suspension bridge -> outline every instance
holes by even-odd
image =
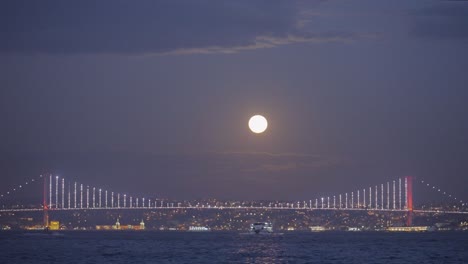
[[[63,177],[48,175],[39,175],[38,177],[30,179],[0,194],[0,212],[13,212],[44,211],[44,222],[48,223],[48,211],[95,210],[146,210],[183,209],[241,209],[294,210],[330,210],[367,211],[388,211],[401,212],[407,214],[406,220],[408,226],[411,226],[414,213],[429,213],[468,214],[468,210],[464,201],[447,192],[422,180],[417,181],[414,177],[408,176],[383,183],[339,194],[315,198],[307,201],[284,202],[278,201],[264,202],[207,202],[203,203],[187,201],[175,201],[153,197],[149,198],[130,195],[80,183],[76,181],[69,181]],[[457,206],[449,210],[414,208],[413,190],[414,184],[419,184],[447,199]],[[37,202],[37,206],[26,206],[18,202],[12,203],[12,198],[27,189],[26,186],[42,184],[42,203]]]

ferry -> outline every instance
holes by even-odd
[[[190,226],[188,231],[195,232],[206,232],[211,231],[211,228],[203,226]]]
[[[251,224],[250,231],[250,233],[261,234],[269,234],[273,233],[273,227],[271,223],[269,222],[258,222]]]

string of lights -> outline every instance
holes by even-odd
[[[0,194],[0,201],[5,199],[23,189],[27,185],[31,185],[32,183],[43,184],[44,179],[48,182],[47,187],[49,208],[52,209],[64,208],[62,209],[81,208],[124,208],[128,206],[132,208],[147,207],[155,207],[157,206],[156,202],[150,203],[151,199],[147,200],[148,202],[138,203],[139,200],[145,201],[145,198],[134,197],[119,193],[106,190],[102,188],[98,188],[76,182],[70,182],[63,177],[48,175],[39,175],[35,178],[25,180],[20,184],[12,187]],[[74,188],[66,188],[65,180],[68,184],[73,183]],[[108,194],[111,202],[112,203],[108,204]],[[127,203],[127,196],[131,198]],[[123,207],[121,207],[121,202],[123,202]],[[96,195],[96,191],[98,191],[98,196]],[[80,186],[79,190],[76,186]],[[86,189],[82,189],[84,185]],[[92,195],[92,199],[90,198],[90,194]]]
[[[446,197],[449,199],[453,200],[454,202],[459,203],[463,206],[465,206],[465,202],[464,204],[463,200],[459,199],[455,196],[450,193],[447,192],[436,186],[431,184],[424,180],[421,180],[421,183],[429,189],[430,189],[435,192],[437,192]]]
[[[116,192],[112,192],[105,189],[82,184],[78,182],[69,181],[62,177],[49,175],[39,175],[35,178],[25,180],[20,184],[7,189],[4,193],[0,193],[0,201],[4,200],[6,202],[11,195],[23,190],[34,183],[39,184],[44,184],[44,179],[47,188],[46,192],[50,209],[82,209],[86,208],[91,209],[95,208],[99,209],[108,208],[150,208],[163,207],[162,200],[160,206],[156,199],[147,199]],[[330,196],[326,196],[315,199],[315,203],[311,200],[302,202],[297,202],[297,206],[293,203],[285,206],[293,208],[328,209],[363,209],[396,210],[407,210],[407,185],[405,177],[405,189],[402,189],[402,178],[395,181],[386,182],[386,189],[383,184],[347,193]],[[430,190],[437,192],[463,206],[467,205],[464,201],[449,193],[423,180],[419,181]],[[404,191],[404,197],[401,196]],[[67,190],[64,186],[68,186]]]
[[[12,187],[8,189],[3,193],[0,194],[0,199],[9,197],[12,194],[23,189],[27,185],[29,185],[35,182],[37,182],[43,178],[43,175],[39,175],[38,177],[25,180],[20,184]]]
[[[369,209],[392,210],[406,210],[407,207],[406,200],[408,189],[407,185],[402,186],[402,180],[407,178],[400,178],[395,181],[389,181],[383,184],[372,186],[367,188],[359,189],[350,193],[339,194],[334,196],[325,196],[317,199],[324,199],[329,200],[333,197],[333,204],[328,203],[322,208],[327,209]],[[309,208],[314,209],[322,209],[321,203],[316,202],[314,207],[311,202]],[[351,199],[348,199],[348,194],[350,195]],[[390,188],[391,184],[394,188]],[[336,196],[338,198],[335,203]],[[402,192],[404,196],[403,198]]]

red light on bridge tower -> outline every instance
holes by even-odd
[[[407,202],[407,207],[406,209],[408,210],[407,217],[407,226],[412,226],[413,210],[413,177],[411,176],[406,176],[405,179],[407,191],[407,198],[406,196]]]
[[[48,206],[47,203],[47,177],[43,177],[44,182],[43,199],[43,215],[44,229],[46,229],[46,231],[49,227]]]

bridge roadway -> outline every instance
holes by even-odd
[[[327,211],[366,211],[389,212],[408,212],[408,210],[401,209],[374,209],[352,208],[320,208],[298,207],[294,208],[288,207],[247,207],[239,206],[235,207],[217,206],[200,207],[192,206],[176,206],[172,207],[110,207],[70,208],[52,208],[47,210],[51,212],[56,211],[67,211],[90,210],[172,210],[176,209],[197,210],[267,210],[282,210]],[[461,214],[468,214],[468,211],[455,211],[433,210],[413,210],[413,213],[418,213]],[[5,212],[34,212],[43,211],[43,208],[17,208],[15,209],[0,209],[0,213]]]

